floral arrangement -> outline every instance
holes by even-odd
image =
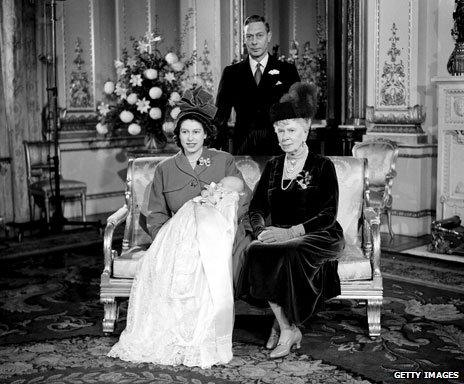
[[[125,50],[121,58],[115,61],[117,76],[117,81],[107,81],[104,85],[105,101],[98,106],[99,120],[96,129],[99,134],[106,134],[117,129],[124,128],[132,135],[138,135],[143,131],[150,138],[162,143],[166,141],[165,133],[172,133],[174,126],[174,122],[180,110],[175,104],[180,100],[183,90],[189,87],[189,75],[188,68],[196,61],[196,51],[187,60],[173,52],[167,52],[164,56],[157,47],[162,38],[151,32],[147,32],[143,38],[137,41],[132,38],[134,55],[129,55]]]

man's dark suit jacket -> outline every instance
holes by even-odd
[[[300,80],[296,67],[292,64],[278,60],[270,54],[260,82],[257,86],[251,70],[248,57],[240,62],[228,66],[224,69],[218,90],[216,105],[218,109],[215,119],[220,129],[219,136],[223,138],[227,130],[227,123],[229,119],[232,107],[236,110],[236,120],[232,136],[233,147],[231,152],[235,155],[275,155],[281,153],[273,127],[271,123],[269,114],[271,105],[279,101],[293,83]]]

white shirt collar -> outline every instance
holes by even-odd
[[[261,60],[259,63],[261,64],[261,69],[263,73],[266,67],[269,57],[269,53],[266,53],[266,54]],[[255,72],[257,67],[258,61],[254,60],[250,55],[249,58],[250,67],[252,71],[253,75],[254,75]]]

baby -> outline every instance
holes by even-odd
[[[233,176],[225,176],[218,184],[228,191],[232,192],[236,192],[240,194],[244,192],[244,184],[243,180],[237,177]]]
[[[244,182],[240,178],[233,176],[226,176],[217,184],[213,182],[209,185],[205,186],[201,193],[201,197],[197,198],[196,201],[202,203],[206,203],[214,206],[222,199],[225,194],[230,193],[237,192],[240,196],[244,191]]]

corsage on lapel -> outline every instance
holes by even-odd
[[[203,166],[209,167],[211,164],[211,162],[210,157],[205,158],[201,157],[198,160],[198,165]]]
[[[304,171],[304,170],[300,172],[295,179],[296,183],[297,182],[301,188],[302,189],[307,189],[307,187],[311,184],[312,176],[308,171]]]

